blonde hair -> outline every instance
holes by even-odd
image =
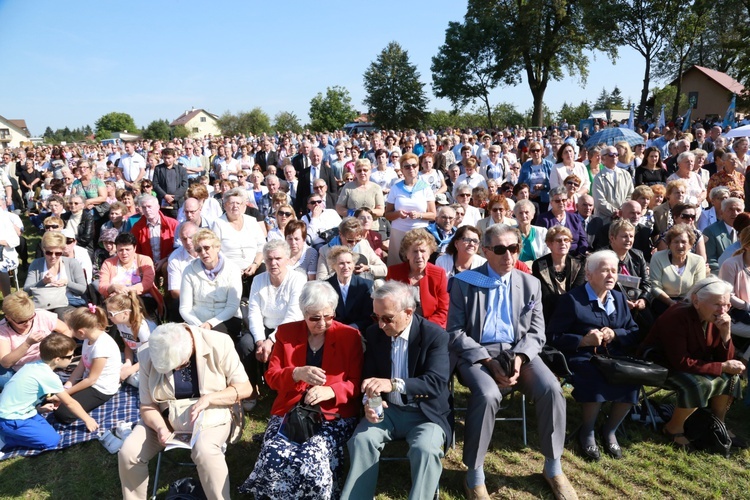
[[[135,291],[131,290],[126,294],[113,294],[108,297],[105,302],[106,309],[110,312],[128,310],[130,310],[128,325],[135,340],[138,341],[138,333],[144,318],[143,312],[145,307]]]
[[[2,304],[2,310],[6,318],[9,317],[15,320],[20,319],[25,319],[31,317],[35,311],[35,306],[31,297],[24,290],[20,290],[5,297]]]

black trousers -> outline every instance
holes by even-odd
[[[106,395],[91,386],[78,392],[74,393],[71,397],[79,403],[87,413],[109,401],[115,395]],[[57,421],[64,424],[69,424],[78,419],[65,405],[61,405],[55,410],[54,415]]]

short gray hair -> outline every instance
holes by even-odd
[[[723,200],[721,204],[721,209],[722,211],[726,210],[729,206],[734,205],[739,205],[739,206],[744,208],[744,201],[739,198],[730,197]]]
[[[245,189],[241,188],[234,188],[225,192],[222,196],[222,201],[225,202],[232,197],[240,197],[245,203],[247,200],[247,193]]]
[[[682,153],[680,153],[677,157],[676,161],[679,165],[680,164],[689,159],[695,159],[695,155],[690,151],[686,151]]]
[[[138,199],[138,206],[140,206],[144,204],[145,203],[150,202],[159,203],[158,199],[154,196],[150,194],[142,194]]]
[[[714,188],[710,191],[709,197],[711,201],[719,198],[720,197],[726,195],[728,198],[730,195],[730,191],[727,187],[723,186],[719,186]]]
[[[412,291],[409,286],[404,283],[390,280],[372,292],[371,297],[374,301],[378,299],[382,300],[387,298],[393,300],[398,306],[400,310],[412,309],[412,312],[416,307],[416,302]]]
[[[694,297],[700,301],[706,300],[710,297],[721,296],[733,293],[733,286],[725,281],[715,276],[710,276],[695,283],[688,293],[688,297],[691,299]]]
[[[517,228],[504,224],[493,224],[485,231],[482,237],[482,243],[484,247],[489,247],[494,237],[499,237],[507,233],[513,233],[517,238],[518,245],[521,243],[521,236],[520,232]]]
[[[306,282],[300,294],[299,303],[300,308],[304,316],[311,311],[318,311],[327,306],[335,312],[338,302],[339,296],[331,284],[326,281],[315,280]]]
[[[288,259],[291,255],[291,250],[288,244],[285,240],[281,239],[282,240],[273,240],[266,243],[263,247],[262,251],[264,260],[267,259],[269,254],[273,251],[278,250],[282,250],[285,254]]]
[[[193,354],[193,342],[192,337],[185,325],[174,323],[167,323],[159,326],[152,332],[149,338],[149,346],[148,350],[151,361],[154,368],[158,373],[165,374],[170,372],[185,362]]]
[[[567,194],[567,190],[563,185],[550,189],[549,193],[549,197],[551,198],[555,196],[564,195],[567,197],[568,193]]]
[[[614,251],[610,250],[599,250],[592,254],[587,258],[585,268],[587,272],[591,272],[599,268],[600,265],[604,262],[612,262],[619,263],[619,259],[617,255]]]
[[[533,217],[536,212],[536,208],[532,202],[526,199],[522,199],[517,201],[513,209],[513,213],[517,215],[517,210],[520,210],[522,208],[528,208]]]

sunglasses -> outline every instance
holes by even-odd
[[[19,325],[28,323],[34,320],[36,315],[37,314],[35,314],[31,316],[31,317],[21,321],[18,321],[14,319],[9,316],[8,317],[7,319],[11,321],[11,322]]]
[[[696,218],[696,214],[681,214],[680,217],[681,219],[690,220],[695,220]]]
[[[567,201],[567,199],[553,199],[552,201],[555,203],[566,203]]]
[[[44,229],[47,230],[55,229],[59,229],[60,226],[55,224],[52,224],[48,225],[44,225]]]
[[[64,356],[60,356],[60,359],[71,360],[75,356],[72,354],[70,355]]]
[[[76,239],[74,238],[66,238],[66,244],[70,245],[76,242]]]
[[[314,189],[317,190],[321,190],[326,188],[328,186],[324,185],[317,185],[319,186],[314,186]]]
[[[308,317],[307,320],[314,323],[321,322],[319,321],[323,320],[326,322],[331,321],[334,317],[334,315],[329,314],[327,315],[317,315]]]
[[[566,182],[566,185],[570,185],[576,187],[580,187],[580,184],[570,181]]]
[[[47,256],[51,256],[60,257],[64,254],[61,252],[45,251],[45,255]]]
[[[131,309],[124,309],[126,310],[114,311],[108,311],[108,316],[111,318],[113,318],[118,315],[125,312],[131,312]]]
[[[604,156],[607,156],[612,158],[617,157],[620,155],[617,153],[609,153]]]
[[[492,247],[485,247],[491,250],[494,254],[499,255],[504,255],[509,250],[513,255],[519,251],[519,244],[513,244],[508,246],[500,245],[496,245]]]
[[[406,164],[402,165],[402,168],[410,169],[414,169],[418,168],[418,164],[408,163],[404,163]]]
[[[528,150],[532,153],[536,153],[541,152],[541,149],[530,149],[532,150]]]
[[[505,208],[501,207],[495,207],[490,211],[495,212],[505,212],[506,210]]]
[[[464,243],[474,245],[478,245],[480,241],[479,239],[473,238],[465,237],[460,240]]]
[[[315,205],[323,203],[323,201],[321,200],[312,200],[307,203],[310,205]]]
[[[457,197],[471,197],[471,194],[469,193],[462,193],[457,195],[459,196]]]
[[[395,315],[387,316],[386,315],[380,316],[374,313],[370,315],[372,319],[375,323],[391,324],[394,320],[395,319]]]
[[[292,212],[283,211],[279,211],[278,210],[277,215],[285,217],[290,217],[293,215]]]
[[[197,246],[193,249],[195,249],[196,253],[201,253],[210,251],[208,250],[212,248],[214,248],[210,245],[206,245],[204,246]]]

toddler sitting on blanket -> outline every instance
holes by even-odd
[[[56,396],[60,403],[68,408],[73,415],[83,420],[88,430],[92,432],[99,428],[97,422],[89,416],[80,404],[65,392],[61,381],[53,370],[67,367],[71,360],[77,343],[71,338],[59,333],[53,333],[42,341],[39,348],[41,360],[24,365],[9,381],[0,395],[0,438],[5,442],[0,451],[17,446],[33,449],[43,449],[56,447],[60,440],[60,435],[42,416],[37,413],[36,406],[46,396]]]

